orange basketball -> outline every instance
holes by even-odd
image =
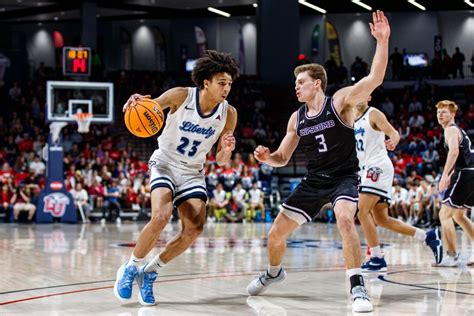
[[[134,106],[131,106],[126,110],[124,118],[125,124],[128,129],[133,135],[144,138],[152,136],[159,132],[163,125],[164,119],[164,115],[160,105],[155,101],[148,98],[139,100]]]

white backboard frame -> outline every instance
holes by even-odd
[[[75,122],[71,108],[71,104],[69,101],[73,100],[76,104],[79,103],[89,104],[89,111],[94,115],[90,121],[100,123],[109,123],[113,122],[113,104],[114,88],[113,83],[105,82],[94,82],[72,81],[47,81],[47,93],[46,116],[47,122],[54,122],[58,121],[69,122]],[[92,113],[92,100],[78,100],[74,99],[68,100],[68,108],[69,112],[68,116],[54,116],[52,112],[52,105],[55,103],[53,91],[61,88],[94,89],[104,89],[107,93],[107,104],[108,114],[105,116],[98,116],[97,113]]]

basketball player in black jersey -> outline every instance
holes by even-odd
[[[444,128],[445,146],[448,152],[447,158],[439,185],[439,190],[443,197],[443,203],[439,215],[441,223],[444,240],[447,250],[447,256],[445,256],[439,266],[457,266],[459,255],[457,251],[456,240],[456,233],[453,220],[459,224],[472,241],[474,241],[474,225],[466,215],[466,210],[474,206],[474,149],[466,132],[455,124],[455,116],[458,109],[457,103],[447,100],[436,103],[438,123]]]
[[[381,11],[373,12],[373,23],[370,23],[371,32],[377,41],[376,49],[369,75],[363,78],[354,85],[340,89],[331,97],[325,96],[327,79],[325,69],[319,64],[308,64],[297,67],[294,72],[296,77],[295,88],[298,101],[305,104],[292,114],[289,120],[286,134],[277,151],[271,153],[267,147],[259,146],[254,151],[255,159],[278,168],[287,164],[298,144],[301,144],[306,154],[308,172],[300,184],[281,207],[281,211],[275,220],[268,237],[268,250],[269,264],[268,269],[248,285],[247,290],[250,295],[259,295],[272,283],[283,281],[287,274],[280,265],[286,248],[286,239],[299,225],[311,221],[325,203],[331,202],[337,219],[337,226],[342,237],[343,251],[348,276],[350,280],[353,300],[353,312],[370,312],[373,308],[364,285],[361,269],[360,243],[354,222],[358,198],[358,162],[355,149],[354,118],[354,107],[359,103],[367,100],[372,91],[383,82],[388,58],[388,46],[390,31],[388,20]]]

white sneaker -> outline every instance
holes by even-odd
[[[101,225],[105,225],[106,223],[106,219],[104,218],[103,217],[100,221]]]
[[[120,217],[117,217],[116,219],[116,223],[117,225],[121,225],[122,222]]]
[[[437,266],[442,267],[457,267],[459,264],[459,253],[454,256],[455,257],[448,255],[444,256],[443,259]]]
[[[267,271],[266,271],[262,273],[247,286],[247,291],[249,295],[258,295],[263,293],[270,284],[282,282],[286,277],[286,273],[282,267],[275,277],[271,277],[268,273]]]
[[[371,312],[373,311],[373,307],[371,302],[370,301],[368,293],[365,287],[360,285],[355,287],[352,290],[352,296],[353,300],[352,307],[353,312]]]

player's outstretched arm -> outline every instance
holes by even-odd
[[[171,114],[184,102],[187,97],[188,92],[187,88],[181,87],[176,87],[170,89],[166,91],[157,98],[153,99],[160,105],[163,110],[171,107]],[[146,98],[151,98],[151,95],[132,94],[126,102],[123,107],[123,112],[125,112],[128,107],[133,106],[140,100]]]
[[[232,152],[235,148],[235,138],[233,135],[237,122],[237,112],[235,108],[229,105],[227,111],[227,117],[226,124],[222,132],[218,143],[218,147],[216,157],[216,161],[219,166],[226,164],[231,158]]]
[[[346,94],[343,96],[344,100],[341,104],[344,106],[354,106],[362,102],[366,102],[367,99],[376,88],[381,85],[384,79],[388,60],[388,51],[390,31],[390,26],[387,18],[382,11],[377,10],[376,12],[373,12],[373,22],[369,23],[372,36],[377,40],[375,55],[373,58],[370,73],[354,85],[350,87],[340,90],[345,90]]]
[[[259,161],[267,164],[273,167],[278,167],[285,166],[289,161],[298,144],[299,140],[299,136],[297,135],[296,128],[297,112],[294,112],[290,118],[287,128],[287,132],[280,145],[276,152],[270,153],[269,148],[259,145],[254,151],[255,159]]]
[[[385,141],[386,148],[391,151],[395,150],[395,149],[398,144],[400,140],[400,136],[398,132],[388,121],[385,115],[379,110],[376,109],[370,113],[370,121],[374,123],[375,127],[389,137],[389,139]]]
[[[459,154],[459,147],[460,137],[459,132],[456,127],[450,126],[445,129],[444,134],[448,148],[448,152],[446,161],[442,175],[439,185],[439,191],[442,192],[449,186],[451,173],[452,172]]]

